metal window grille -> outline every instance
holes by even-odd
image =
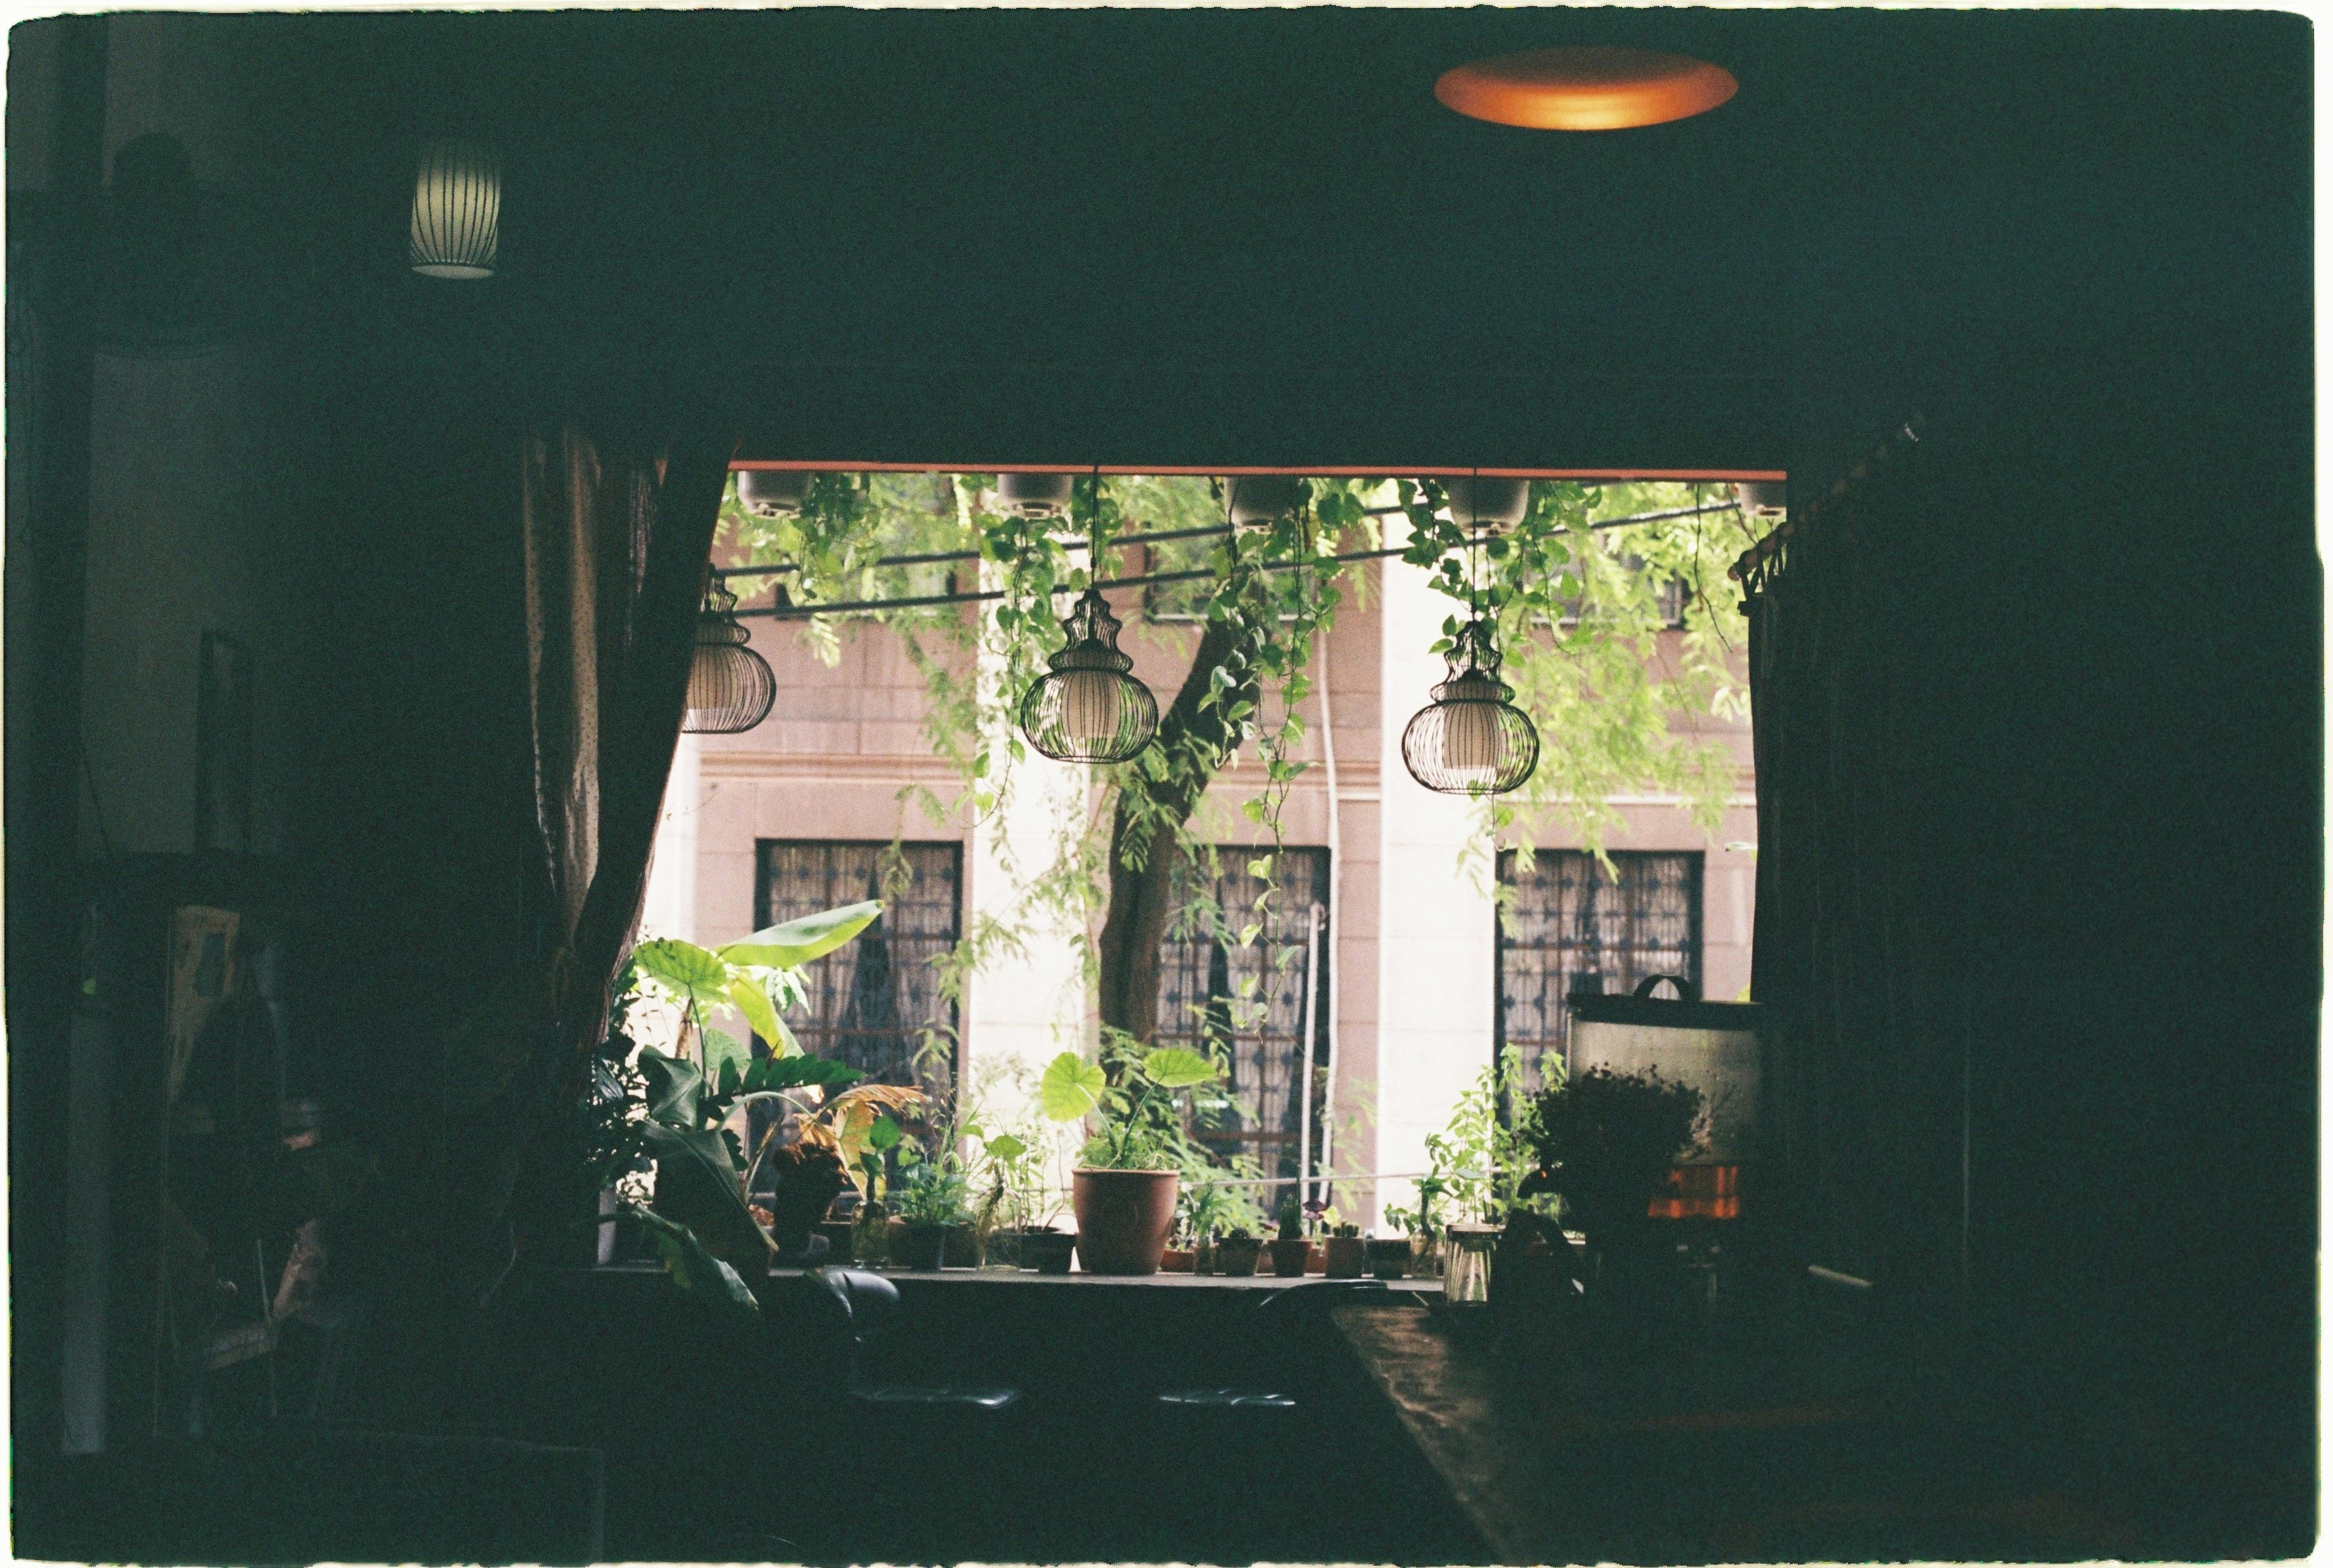
[[[954,1080],[956,1008],[942,995],[934,960],[951,952],[960,936],[962,846],[956,843],[905,843],[895,858],[887,842],[762,840],[757,843],[756,928],[874,897],[884,899],[885,913],[854,942],[809,965],[804,973],[807,1007],[788,1019],[805,1052],[848,1062],[878,1082],[918,1085],[944,1095]]]
[[[1164,938],[1156,1041],[1221,1052],[1231,1062],[1231,1095],[1239,1108],[1217,1127],[1195,1129],[1195,1134],[1220,1153],[1253,1155],[1264,1175],[1293,1180],[1299,1175],[1301,1074],[1309,1059],[1314,1075],[1312,1147],[1319,1149],[1319,1076],[1327,1061],[1330,936],[1325,919],[1329,885],[1328,851],[1321,847],[1282,849],[1267,926],[1250,945],[1237,940],[1265,883],[1246,868],[1262,853],[1251,846],[1219,847],[1214,865],[1186,865],[1179,874],[1176,907],[1185,911]],[[1311,967],[1312,1040],[1304,1050],[1308,951],[1318,956]],[[1315,906],[1322,910],[1318,944],[1308,942]],[[1271,1188],[1258,1196],[1275,1205],[1283,1190]],[[1253,996],[1241,995],[1253,980]]]
[[[1525,1082],[1512,1087],[1525,1096],[1540,1088],[1537,1063],[1551,1050],[1569,1061],[1569,996],[1578,992],[1624,994],[1651,974],[1681,974],[1697,988],[1701,980],[1703,855],[1697,853],[1610,852],[1611,874],[1585,851],[1539,851],[1527,868],[1513,851],[1502,852],[1497,869],[1502,890],[1497,929],[1497,1047],[1518,1047]]]

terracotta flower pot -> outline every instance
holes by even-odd
[[[1298,1238],[1286,1240],[1275,1239],[1271,1245],[1274,1273],[1279,1277],[1300,1277],[1306,1273],[1311,1248],[1308,1238]]]
[[[1167,1248],[1162,1255],[1162,1271],[1173,1273],[1191,1273],[1194,1269],[1195,1259],[1195,1249]]]
[[[1227,1238],[1218,1241],[1216,1248],[1218,1271],[1225,1276],[1250,1277],[1255,1274],[1263,1245],[1259,1238]]]
[[[1103,1275],[1141,1276],[1157,1273],[1173,1221],[1179,1176],[1173,1171],[1130,1171],[1080,1168],[1073,1172],[1072,1206],[1078,1223],[1077,1252],[1086,1272]]]
[[[1327,1276],[1332,1278],[1360,1278],[1367,1271],[1366,1239],[1357,1237],[1331,1237],[1327,1241]]]

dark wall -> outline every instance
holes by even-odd
[[[1901,579],[1906,639],[1944,664],[1931,702],[1890,714],[1895,756],[1921,759],[1930,810],[1905,822],[1890,863],[1939,918],[1896,962],[1901,975],[1946,975],[1973,1041],[1968,1371],[2194,1530],[2181,1554],[2296,1554],[2311,1537],[2322,885],[2322,581],[2313,530],[2308,26],[2293,16],[2031,14],[1922,18],[1928,41],[1962,34],[1966,51],[1887,49],[1867,60],[1871,90],[1902,97],[1903,133],[1880,147],[1849,134],[1810,145],[1794,384],[1793,499],[1809,499],[1906,414],[1924,412],[1951,504],[1925,538],[1859,537],[1868,573]]]

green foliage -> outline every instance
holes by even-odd
[[[731,1121],[750,1103],[782,1102],[800,1116],[804,1140],[823,1143],[846,1162],[877,1138],[886,1111],[917,1099],[913,1091],[857,1084],[862,1074],[847,1064],[800,1055],[777,1018],[778,1005],[802,997],[798,967],[849,942],[881,912],[869,902],[784,923],[715,951],[670,938],[640,942],[633,951],[613,1003],[609,1047],[595,1064],[592,1161],[596,1174],[617,1175],[642,1153],[657,1162],[654,1219],[646,1222],[672,1277],[685,1288],[726,1299],[765,1268],[773,1246],[745,1202],[755,1162],[771,1147],[779,1129],[749,1162]],[[674,1052],[632,1044],[627,1033],[639,1002],[653,997],[678,1009]],[[733,1004],[780,1054],[755,1060],[741,1040],[709,1025],[708,1014]]]
[[[1446,1218],[1500,1224],[1531,1160],[1530,1106],[1517,1104],[1510,1087],[1522,1081],[1524,1064],[1519,1048],[1508,1045],[1495,1065],[1486,1065],[1473,1084],[1461,1094],[1444,1129],[1425,1138],[1431,1174],[1418,1183],[1422,1200],[1418,1210],[1387,1209],[1387,1224],[1416,1231],[1433,1221],[1426,1209],[1439,1202]],[[1551,1050],[1542,1056],[1538,1066],[1546,1080],[1561,1082],[1562,1058]]]
[[[1046,1069],[1045,1114],[1061,1123],[1091,1118],[1096,1124],[1080,1153],[1081,1163],[1093,1168],[1139,1170],[1184,1170],[1196,1153],[1186,1124],[1198,1091],[1222,1080],[1222,1066],[1180,1047],[1146,1049],[1129,1037],[1105,1030],[1102,1066],[1086,1063],[1073,1052],[1062,1052]]]
[[[1534,482],[1525,518],[1513,531],[1471,544],[1469,521],[1435,517],[1445,498],[1434,482],[1399,487],[1413,531],[1406,559],[1434,569],[1434,587],[1466,608],[1445,620],[1439,652],[1473,638],[1494,642],[1504,661],[1499,672],[1542,736],[1539,769],[1518,792],[1482,801],[1483,847],[1509,843],[1528,856],[1538,834],[1560,822],[1594,853],[1622,823],[1610,798],[1640,790],[1674,793],[1704,828],[1714,830],[1738,782],[1732,751],[1699,726],[1747,716],[1747,684],[1733,667],[1747,631],[1725,570],[1751,535],[1730,511],[1598,528],[1610,520],[1694,507],[1719,499],[1714,488],[1679,484]]]
[[[1663,1078],[1656,1067],[1625,1075],[1597,1066],[1548,1088],[1534,1098],[1525,1131],[1531,1152],[1589,1224],[1642,1218],[1647,1202],[1676,1158],[1697,1143],[1703,1134],[1704,1095],[1694,1086]]]

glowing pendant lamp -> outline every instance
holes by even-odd
[[[436,278],[473,281],[493,276],[497,258],[500,192],[499,161],[493,153],[472,143],[435,139],[421,148],[410,219],[409,263],[415,272]]]
[[[1133,660],[1116,646],[1121,626],[1097,587],[1088,587],[1063,624],[1067,644],[1047,660],[1051,671],[1032,684],[1023,699],[1019,718],[1026,739],[1041,754],[1056,760],[1097,764],[1125,761],[1140,752],[1155,735],[1158,716],[1156,700],[1147,686],[1128,674]],[[1100,559],[1098,533],[1099,477],[1096,476],[1089,562],[1097,569]]]
[[[1539,49],[1473,62],[1445,73],[1435,83],[1435,97],[1448,108],[1471,118],[1520,128],[1566,130],[1605,130],[1651,126],[1689,118],[1719,107],[1738,92],[1738,81],[1722,67],[1683,55],[1629,48],[1592,46]]]

